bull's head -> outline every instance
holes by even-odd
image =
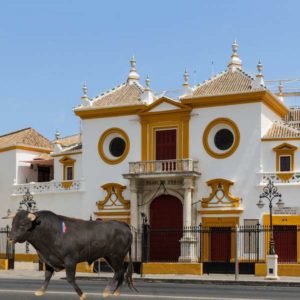
[[[30,234],[30,232],[34,227],[34,222],[35,224],[37,218],[36,214],[30,213],[24,210],[22,210],[17,213],[13,219],[11,232],[10,232],[9,236],[10,240],[14,242],[14,243],[18,242],[21,243],[25,242],[28,238]]]

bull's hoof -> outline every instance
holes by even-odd
[[[35,292],[35,296],[43,296],[45,293],[45,291],[43,290],[38,290]]]
[[[120,292],[119,291],[115,291],[113,294],[113,296],[120,296]]]
[[[80,300],[86,300],[87,299],[85,294],[84,293],[80,296]]]
[[[102,294],[102,297],[105,298],[111,295],[111,293],[109,289],[107,288],[105,288]]]

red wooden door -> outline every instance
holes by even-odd
[[[182,238],[183,216],[183,210],[181,201],[175,197],[170,195],[161,195],[152,201],[150,208],[150,261],[178,261],[180,254],[180,239]]]
[[[214,262],[228,262],[230,261],[231,253],[231,228],[229,227],[211,227],[210,230],[210,235],[211,257],[211,261]]]
[[[275,244],[275,251],[278,256],[278,262],[284,263],[288,263],[297,262],[297,226],[273,226],[273,233]]]
[[[175,129],[170,129],[166,130],[157,130],[155,139],[156,143],[156,160],[161,160],[176,159],[177,137],[176,139],[177,134],[177,130]]]

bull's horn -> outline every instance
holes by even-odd
[[[16,213],[11,213],[7,215],[3,217],[1,218],[3,219],[13,219],[15,217]]]
[[[36,215],[32,213],[28,213],[27,217],[32,221],[34,221],[36,219]]]

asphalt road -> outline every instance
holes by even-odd
[[[277,287],[226,285],[202,284],[158,283],[137,282],[136,285],[140,293],[132,293],[128,288],[124,286],[119,297],[109,297],[105,299],[133,300],[158,299],[191,300],[248,300],[253,299],[265,300],[269,299],[276,300],[299,299],[300,288],[294,287]],[[0,279],[0,300],[29,300],[33,299],[54,300],[74,300],[79,299],[73,290],[65,280],[55,280],[51,281],[47,294],[42,297],[37,297],[32,294],[40,285],[42,281],[33,279],[28,280],[14,279]],[[102,299],[101,293],[108,280],[94,281],[78,280],[78,284],[86,294],[88,299]]]

